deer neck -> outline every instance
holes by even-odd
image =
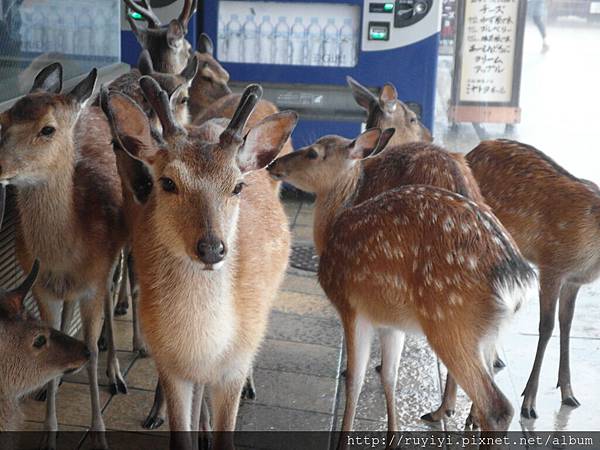
[[[9,431],[18,431],[20,430],[23,419],[18,399],[14,398],[0,398],[0,432]]]
[[[65,241],[73,242],[75,236],[74,185],[73,177],[75,161],[74,143],[70,142],[62,148],[64,157],[48,171],[48,177],[34,184],[19,187],[17,193],[20,221],[20,229],[23,240],[32,252],[29,253],[44,259],[52,260],[54,256],[59,257],[65,253]]]
[[[362,170],[362,163],[355,163],[352,167],[340,174],[331,187],[321,192],[317,192],[315,206],[313,232],[314,241],[317,254],[321,255],[324,249],[330,234],[330,230],[338,216],[347,208],[351,206],[361,180]]]

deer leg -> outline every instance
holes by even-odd
[[[110,391],[112,395],[114,395],[120,392],[126,395],[127,391],[127,386],[121,372],[115,344],[114,335],[113,304],[111,295],[107,294],[104,303],[104,322],[106,330],[106,336],[108,344],[107,365],[107,374],[110,384]]]
[[[542,362],[546,348],[552,334],[554,326],[557,302],[562,282],[558,277],[552,277],[543,270],[545,269],[540,269],[540,308],[539,339],[533,367],[523,394],[524,398],[521,409],[521,415],[525,418],[537,418],[537,414],[535,410],[535,401],[537,393]]]
[[[253,375],[253,367],[251,367],[249,371],[242,391],[241,398],[244,399],[254,400],[256,397],[256,390]]]
[[[129,308],[129,301],[128,280],[126,252],[124,249],[120,254],[118,264],[115,272],[114,287],[119,286],[117,301],[114,310],[114,316],[121,316],[126,315]]]
[[[60,380],[60,376],[48,382],[45,389],[46,411],[44,423],[44,433],[40,447],[45,450],[56,450],[56,440],[58,429],[56,406],[56,394]],[[35,297],[39,308],[41,319],[55,329],[61,329],[61,314],[60,310],[61,306],[64,302],[49,299],[39,295],[36,293]],[[43,391],[41,391],[39,396],[43,396]]]
[[[232,450],[234,449],[233,432],[235,429],[237,414],[241,397],[241,392],[245,382],[245,376],[237,378],[230,378],[217,384],[211,385],[211,402],[213,414],[214,426],[214,448]]]
[[[159,377],[161,386],[163,390],[167,405],[170,430],[170,450],[191,450],[194,448],[191,437],[191,429],[193,386],[194,387],[193,383],[169,374],[159,369]]]
[[[562,403],[569,406],[577,407],[581,404],[574,396],[571,385],[570,370],[569,343],[571,326],[573,318],[576,299],[580,286],[572,283],[565,283],[561,289],[559,304],[560,345],[560,358],[558,383],[557,387],[560,387],[561,391]]]
[[[132,301],[133,329],[133,351],[138,353],[141,357],[147,357],[149,353],[147,345],[144,339],[140,325],[139,302],[139,285],[138,287],[134,269],[134,261],[131,253],[129,253],[127,259],[127,271],[129,283],[128,284]]]
[[[154,401],[151,410],[142,425],[143,428],[151,430],[156,429],[163,425],[165,421],[166,417],[166,412],[167,406],[164,398],[164,394],[159,378],[155,391]]]
[[[421,419],[430,422],[436,422],[440,421],[445,417],[450,417],[454,414],[456,405],[457,387],[456,382],[450,373],[448,372],[441,405],[436,410],[421,416]]]
[[[109,296],[107,291],[102,291],[94,298],[88,298],[80,300],[80,307],[82,319],[84,336],[84,340],[91,354],[90,361],[87,366],[89,380],[91,399],[92,419],[91,430],[92,448],[97,449],[107,449],[108,447],[106,442],[105,427],[102,416],[98,382],[98,348],[97,344],[102,325],[103,309]]]
[[[370,351],[373,332],[373,327],[367,319],[351,311],[343,320],[346,341],[347,361],[346,388],[346,401],[342,425],[342,432],[348,432],[352,431],[358,400],[363,384]],[[342,449],[347,448],[347,441],[342,433],[337,449]]]
[[[388,425],[388,432],[392,432],[397,431],[397,423],[395,399],[396,399],[396,387],[400,360],[405,340],[405,333],[396,329],[388,328],[384,328],[379,331],[382,351],[382,364],[381,375],[385,393],[387,407]]]

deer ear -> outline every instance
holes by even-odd
[[[375,95],[364,86],[351,77],[347,76],[346,80],[351,89],[354,98],[358,105],[367,111],[371,109],[372,104],[377,101]]]
[[[95,68],[88,74],[89,75],[85,78],[74,87],[68,95],[79,103],[81,104],[91,97],[94,89],[97,78],[97,69]]]
[[[396,131],[395,128],[388,128],[383,130],[380,137],[376,148],[370,153],[369,157],[372,157],[382,152],[386,147]]]
[[[180,44],[180,43],[184,38],[184,32],[183,28],[181,24],[178,20],[174,19],[170,21],[168,26],[166,35],[167,41],[168,46],[172,48],[177,48]]]
[[[63,71],[62,65],[59,63],[53,63],[41,70],[36,77],[30,92],[38,91],[39,90],[55,94],[60,93],[62,89]]]
[[[212,56],[214,52],[214,47],[213,43],[211,39],[207,34],[203,33],[202,33],[198,39],[197,50],[200,53],[206,53],[211,55]]]
[[[296,125],[298,118],[297,112],[289,111],[284,111],[268,116],[251,129],[247,135],[244,143],[238,152],[237,159],[238,166],[243,173],[264,168],[275,159],[289,138]]]
[[[4,317],[11,319],[25,319],[27,316],[23,303],[26,297],[36,280],[39,272],[40,262],[36,258],[29,273],[19,286],[5,293],[5,297],[2,301],[0,308]]]
[[[187,80],[189,83],[193,80],[197,73],[199,67],[198,58],[192,54],[188,60],[188,64],[180,74],[180,76]]]
[[[364,132],[353,141],[348,148],[348,158],[359,160],[368,157],[378,146],[382,132],[379,128],[373,128]]]
[[[379,101],[380,99],[381,104],[385,104],[389,102],[394,102],[398,99],[398,95],[395,86],[390,83],[386,83],[381,89],[379,96]]]
[[[150,54],[148,50],[144,49],[140,54],[138,61],[138,69],[142,75],[151,75],[154,71],[152,60]]]
[[[169,103],[172,111],[175,113],[176,110],[178,105],[177,106],[177,102],[180,98],[180,95],[182,91],[188,87],[186,83],[182,83],[184,84],[179,85],[171,94],[169,97]]]

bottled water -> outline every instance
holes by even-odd
[[[64,21],[65,25],[64,32],[64,48],[62,51],[67,54],[71,54],[76,53],[75,36],[76,24],[76,20],[72,9],[65,5],[63,12]]]
[[[33,11],[30,9],[25,9],[21,8],[22,18],[22,24],[21,28],[22,38],[22,49],[25,51],[33,51]]]
[[[101,10],[97,10],[94,16],[93,23],[93,31],[91,39],[91,50],[93,55],[102,56],[108,56],[105,46],[105,41],[107,36],[107,32],[110,28],[107,27],[107,22],[105,12]]]
[[[258,28],[255,22],[253,15],[248,15],[244,24],[243,29],[243,33],[242,48],[243,46],[242,58],[243,62],[252,63],[257,62],[258,58],[257,54],[258,46]]]
[[[226,29],[227,41],[227,53],[228,61],[233,62],[241,62],[241,35],[242,27],[240,22],[239,22],[237,14],[232,14],[229,22]]]
[[[323,61],[324,65],[329,66],[335,66],[339,65],[338,56],[339,42],[338,35],[338,31],[335,25],[335,18],[329,18],[326,27],[324,28],[323,49]]]
[[[274,39],[275,47],[274,64],[289,64],[289,38],[290,30],[288,25],[284,16],[278,18],[278,22],[275,28],[275,32]]]
[[[228,60],[227,56],[226,39],[226,30],[224,18],[221,16],[219,16],[218,21],[217,45],[218,55],[218,59],[223,60]]]
[[[305,56],[304,54],[306,42],[306,35],[304,26],[302,22],[302,18],[296,17],[293,25],[291,31],[291,51],[292,55],[291,60],[291,64],[296,65],[300,65],[305,64]]]
[[[274,28],[270,21],[270,16],[266,15],[263,18],[259,28],[259,49],[258,62],[265,64],[269,64],[273,63],[274,37]]]
[[[33,10],[32,21],[32,29],[33,27],[31,46],[30,50],[36,52],[41,52],[42,50],[44,30],[44,13],[41,7],[39,7]]]
[[[44,48],[45,51],[54,51],[58,50],[57,48],[56,41],[58,40],[57,35],[63,31],[58,28],[58,24],[59,16],[54,8],[50,8],[46,16],[45,26],[44,31],[44,41],[46,44]]]
[[[322,47],[322,31],[317,18],[313,17],[307,31],[307,40],[306,63],[312,66],[317,66],[323,64]]]
[[[352,67],[356,65],[356,44],[354,31],[352,25],[352,19],[348,18],[344,20],[344,24],[340,31],[340,42],[339,65],[345,67]]]
[[[77,24],[78,33],[76,41],[76,50],[77,54],[82,55],[89,55],[92,41],[92,30],[91,17],[89,13],[85,10],[79,13],[78,18],[78,26]]]

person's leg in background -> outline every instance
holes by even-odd
[[[542,53],[549,51],[549,46],[547,42],[547,38],[546,21],[547,14],[545,0],[530,0],[528,5],[530,9],[532,18],[541,35],[543,41],[542,48]]]

